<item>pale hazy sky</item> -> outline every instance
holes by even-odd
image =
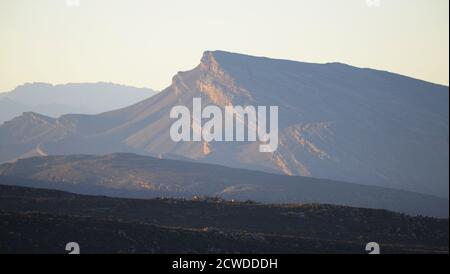
[[[437,83],[448,85],[449,62],[449,0],[380,0],[380,6],[369,7],[365,0],[160,0],[80,0],[80,7],[68,7],[65,0],[0,0],[0,91],[7,91],[24,82],[42,82],[55,83],[105,81],[161,89],[170,84],[172,76],[178,71],[191,69],[198,64],[203,51],[216,49],[262,56],[312,62],[342,62],[357,66],[381,69],[399,73]]]

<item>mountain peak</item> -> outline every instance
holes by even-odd
[[[45,121],[47,122],[55,120],[55,119],[52,118],[32,111],[26,111],[28,112],[23,112],[22,115],[25,118],[27,118],[35,120]]]
[[[205,66],[205,68],[208,68],[213,71],[221,70],[223,71],[226,67],[230,68],[233,65],[245,64],[251,62],[251,60],[259,60],[263,59],[268,60],[277,60],[275,59],[270,59],[265,57],[261,57],[237,53],[218,50],[211,51],[207,50],[203,54],[201,61],[201,65]]]
[[[218,62],[217,57],[224,53],[220,51],[205,51],[198,66],[191,70],[178,72],[172,79],[171,89],[178,95],[191,93],[197,91],[206,95],[210,98],[212,102],[218,105],[224,105],[231,102],[226,94],[227,86],[233,85],[233,81],[228,73],[223,69],[222,65]]]
[[[223,73],[223,71],[221,70],[219,62],[217,60],[216,55],[220,52],[216,51],[205,51],[203,54],[200,65],[200,69],[202,70],[209,71],[215,73],[219,73],[220,71],[222,75]]]
[[[205,51],[199,64],[195,69],[177,73],[171,86],[151,98],[131,106],[99,115],[62,117],[54,122],[45,124],[37,119],[18,119],[0,126],[0,161],[8,161],[20,157],[39,144],[50,154],[66,154],[75,153],[104,154],[118,151],[133,152],[150,155],[179,155],[179,157],[242,168],[347,181],[395,188],[442,196],[448,192],[448,88],[380,71],[350,67],[339,64],[316,64],[252,56],[221,51]],[[201,98],[202,106],[216,105],[222,108],[229,106],[279,106],[279,149],[271,155],[259,153],[258,144],[251,142],[209,142],[207,151],[202,142],[173,142],[167,135],[173,122],[169,114],[172,107],[182,105],[192,109],[193,98]],[[73,100],[81,97],[78,90]],[[93,100],[97,105],[101,100]]]

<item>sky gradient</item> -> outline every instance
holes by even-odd
[[[73,82],[111,82],[161,90],[170,84],[172,76],[178,71],[187,70],[197,66],[204,50],[223,50],[261,56],[319,63],[340,62],[360,67],[367,67],[386,70],[437,83],[448,85],[449,63],[449,0],[379,0],[379,6],[368,6],[366,0],[205,0],[80,0],[80,7],[68,6],[65,0],[0,0],[0,91],[8,91],[25,82],[46,82],[55,84]]]

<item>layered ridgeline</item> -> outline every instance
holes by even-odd
[[[35,157],[19,160],[17,162],[0,165],[0,184],[57,189],[83,194],[141,198],[164,197],[191,198],[195,196],[221,197],[226,199],[243,201],[250,200],[267,203],[313,203],[343,205],[359,207],[385,209],[416,215],[416,214],[448,218],[448,199],[422,194],[386,188],[297,176],[280,175],[248,170],[229,168],[217,165],[156,158],[131,154],[112,154],[103,156],[81,155]]]
[[[71,113],[90,114],[95,114],[117,109],[133,104],[153,96],[156,92],[147,88],[138,88],[110,83],[100,83],[75,83],[59,85],[54,85],[43,83],[28,83],[20,86],[9,92],[0,93],[0,124],[22,114],[24,112],[35,112],[54,117],[58,117],[62,115]]]
[[[449,122],[448,87],[437,85],[391,73],[369,69],[363,69],[337,63],[323,64],[313,64],[265,58],[216,51],[205,52],[200,64],[192,70],[178,73],[169,87],[151,98],[126,108],[97,115],[65,115],[58,119],[53,119],[33,113],[27,113],[0,126],[0,161],[8,161],[32,155],[88,153],[133,152],[164,157],[178,157],[235,167],[287,174],[354,182],[361,184],[383,186],[448,197],[449,161]],[[202,99],[203,106],[213,104],[223,107],[229,105],[279,106],[279,145],[276,153],[260,153],[258,142],[173,142],[169,135],[169,129],[174,120],[169,118],[170,109],[176,105],[184,105],[191,108],[194,97]]]

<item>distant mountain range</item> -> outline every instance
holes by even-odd
[[[128,106],[153,96],[156,92],[150,89],[144,88],[139,88],[109,83],[103,83],[78,83],[59,85],[54,85],[43,83],[30,83],[19,86],[10,92],[0,93],[0,124],[22,114],[24,112],[34,112],[56,118],[62,115],[71,113],[84,114],[96,114]]]
[[[308,204],[270,205],[247,202],[227,201],[214,198],[186,200],[174,199],[156,199],[148,200],[112,198],[97,196],[84,196],[58,191],[0,185],[0,253],[67,253],[64,248],[68,242],[76,241],[80,245],[81,253],[254,253],[366,253],[365,244],[374,240],[380,244],[382,253],[448,253],[448,219],[437,219],[425,217],[413,217],[388,211],[328,205]]]
[[[400,189],[448,198],[449,164],[449,88],[387,72],[360,68],[338,63],[314,64],[249,56],[219,51],[206,51],[198,66],[192,70],[176,74],[170,86],[155,96],[128,107],[96,115],[65,115],[56,119],[33,113],[26,113],[0,126],[0,161],[4,162],[35,155],[77,154],[104,154],[116,152],[130,152],[165,157],[176,157],[229,166],[292,175],[298,175]],[[200,97],[204,105],[213,104],[223,107],[227,105],[258,105],[279,107],[280,142],[276,153],[260,153],[258,143],[242,142],[173,142],[169,136],[169,129],[173,121],[168,115],[174,105],[185,105],[191,108],[193,97]],[[332,196],[334,192],[326,194]]]
[[[91,195],[105,195],[117,197],[151,198],[160,197],[191,198],[195,196],[217,196],[230,200],[251,200],[268,203],[314,203],[344,205],[360,207],[386,209],[415,215],[419,214],[429,216],[448,217],[448,199],[394,189],[304,177],[272,174],[256,171],[229,168],[216,165],[155,158],[130,154],[114,154],[105,156],[83,155],[35,157],[19,160],[17,162],[0,165],[0,184],[56,189]]]

